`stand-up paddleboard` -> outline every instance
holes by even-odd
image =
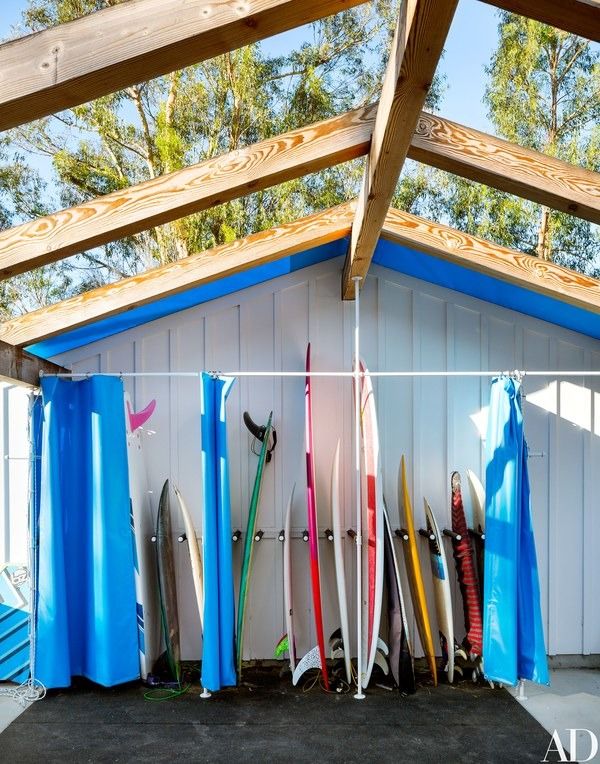
[[[141,426],[147,421],[153,412],[156,404],[154,400],[141,412],[137,413],[132,410],[129,394],[125,393],[128,466],[130,501],[130,519],[133,537],[136,601],[140,670],[141,678],[145,680],[160,652],[160,619],[158,609],[158,595],[156,581],[156,551],[152,542],[155,531],[148,489],[147,472],[143,455]]]
[[[181,683],[181,670],[179,628],[174,557],[174,549],[170,508],[169,481],[166,479],[160,497],[156,530],[157,560],[161,618],[166,649],[168,666],[174,680]]]
[[[249,430],[261,444],[256,474],[249,508],[243,555],[238,606],[237,629],[237,666],[238,678],[241,677],[246,606],[252,567],[252,559],[258,509],[265,464],[270,460],[276,441],[272,424],[272,411],[269,415],[266,426],[262,427],[255,424],[248,413],[244,411],[244,421]],[[273,446],[269,446],[271,439],[273,439]]]
[[[362,464],[361,477],[362,528],[363,546],[362,643],[362,687],[368,685],[377,653],[383,592],[384,532],[382,480],[379,450],[379,437],[375,401],[371,378],[366,376],[361,378],[360,395],[361,445]],[[359,370],[363,373],[369,373],[361,361]]]
[[[311,369],[310,356],[311,347],[309,342],[307,347],[306,358],[305,399],[305,440],[307,487],[307,515],[313,610],[317,639],[317,646],[304,656],[298,664],[293,675],[293,684],[295,685],[304,672],[310,668],[321,668],[325,689],[329,691],[329,680],[326,659],[322,613],[319,560],[317,511],[315,477],[312,418],[311,378],[309,374]]]
[[[388,513],[384,504],[384,518],[385,534],[384,538],[385,574],[387,585],[388,609],[388,625],[389,661],[390,667],[395,683],[402,692],[413,693],[417,690],[414,671],[413,650],[410,641],[406,611],[402,590],[402,586]]]
[[[347,601],[343,549],[343,539],[345,535],[342,529],[339,484],[340,441],[338,440],[333,463],[331,481],[331,506],[336,580],[339,606],[341,641],[340,647],[343,653],[346,676],[346,681],[350,684],[352,679]]]
[[[203,628],[204,614],[204,593],[203,570],[200,549],[193,522],[191,515],[181,493],[176,486],[174,489],[178,503],[184,522],[185,531],[190,557],[193,581],[201,628]]]
[[[0,681],[8,681],[20,684],[28,679],[30,674],[30,620],[31,582],[28,566],[8,563],[0,563]]]
[[[481,656],[482,646],[482,622],[481,599],[477,578],[471,538],[469,534],[462,498],[461,477],[459,472],[455,471],[451,476],[452,504],[451,508],[452,530],[460,539],[455,536],[452,540],[453,552],[463,603],[464,620],[466,633],[463,645],[467,654],[471,656]]]
[[[443,664],[447,673],[448,682],[453,684],[454,676],[454,639],[453,616],[449,570],[441,532],[428,502],[424,498],[424,509],[425,513],[435,602]]]
[[[403,507],[404,526],[408,537],[406,544],[404,557],[411,594],[416,623],[424,653],[435,685],[437,685],[437,670],[430,623],[417,543],[414,525],[414,517],[408,489],[404,456],[402,456],[398,482],[399,498],[399,506]]]
[[[471,470],[467,470],[471,499],[473,519],[474,542],[478,576],[480,596],[480,601],[483,608],[484,566],[484,549],[485,527],[485,490],[481,482],[475,473]]]

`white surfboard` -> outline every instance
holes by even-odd
[[[432,573],[434,594],[440,641],[445,658],[447,662],[446,669],[449,683],[453,683],[454,673],[454,636],[450,578],[448,564],[441,532],[428,502],[424,498],[424,507],[428,534],[435,536],[428,539]]]
[[[342,641],[342,647],[347,681],[349,685],[352,681],[351,670],[350,642],[344,562],[343,549],[343,531],[341,521],[341,513],[339,493],[339,475],[340,441],[338,440],[332,468],[331,485],[331,504],[334,545],[335,570],[337,587]]]
[[[384,534],[382,477],[378,426],[374,394],[371,378],[366,375],[361,382],[360,402],[361,422],[361,457],[362,540],[362,638],[361,642],[362,664],[361,686],[368,687],[378,648],[379,632],[382,606],[383,590]],[[372,608],[372,617],[371,630],[369,627],[370,608]],[[368,372],[361,362],[361,371]]]
[[[130,520],[134,543],[135,585],[140,669],[141,679],[146,679],[160,653],[160,624],[158,603],[156,551],[151,539],[155,534],[155,526],[148,488],[147,474],[142,445],[143,430],[138,426],[132,430],[131,422],[137,423],[128,394],[126,392],[124,401],[126,426],[130,499]]]
[[[485,490],[481,482],[475,473],[471,470],[467,469],[473,516],[473,529],[480,533],[485,533]]]
[[[296,668],[295,637],[294,630],[293,607],[292,582],[292,564],[291,541],[291,514],[295,489],[294,483],[289,499],[285,518],[283,560],[285,613],[286,629],[288,644],[288,653],[292,675]]]
[[[179,489],[176,486],[174,489],[183,519],[190,557],[194,587],[199,615],[201,628],[203,628],[204,618],[204,592],[203,569],[199,544],[194,527],[192,518]]]

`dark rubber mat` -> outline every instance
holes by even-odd
[[[315,762],[411,762],[422,763],[540,762],[549,746],[550,735],[504,690],[463,682],[455,686],[420,686],[416,694],[406,697],[375,687],[364,701],[355,701],[351,695],[325,695],[317,687],[307,692],[265,672],[247,672],[244,677],[251,684],[218,693],[208,700],[201,699],[197,687],[175,699],[162,702],[145,701],[141,685],[109,689],[83,684],[74,689],[49,693],[46,699],[34,704],[0,735],[0,757],[3,761],[36,762],[171,762],[184,758],[191,762]]]

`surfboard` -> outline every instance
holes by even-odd
[[[377,651],[383,594],[384,533],[382,481],[379,447],[379,437],[375,401],[371,378],[365,375],[361,380],[360,396],[361,434],[361,487],[363,554],[362,633],[361,645],[363,674],[362,675],[362,687],[368,686]],[[360,370],[364,373],[369,371],[360,362]]]
[[[317,639],[317,646],[311,650],[299,662],[293,675],[293,684],[295,685],[304,672],[310,668],[320,668],[325,689],[329,691],[329,681],[325,650],[321,595],[318,538],[318,521],[316,495],[314,458],[311,383],[311,346],[308,342],[306,357],[305,402],[305,443],[307,486],[307,519],[309,538],[309,553],[313,611],[313,615]]]
[[[484,572],[484,549],[485,527],[485,490],[481,482],[477,476],[472,470],[468,469],[467,474],[469,484],[471,500],[473,521],[474,539],[474,543],[480,594],[480,600],[483,606]]]
[[[460,540],[453,538],[452,545],[458,579],[462,597],[465,628],[466,633],[463,643],[466,653],[475,656],[480,656],[482,649],[482,622],[481,599],[475,566],[472,542],[469,532],[462,499],[461,478],[460,473],[456,471],[451,474],[451,486],[452,496],[451,505],[452,531],[460,536]]]
[[[384,538],[385,576],[387,584],[389,664],[395,683],[402,692],[411,693],[416,692],[416,684],[414,670],[413,650],[410,640],[408,624],[396,552],[394,545],[392,531],[387,510],[384,503],[384,518],[385,534]]]
[[[140,671],[141,678],[145,681],[160,653],[160,622],[156,573],[156,550],[152,541],[155,531],[148,487],[147,473],[143,453],[141,426],[148,420],[156,405],[154,399],[140,414],[133,411],[128,393],[125,394],[128,466],[130,502],[130,522],[132,531],[134,558],[136,602]]]
[[[248,514],[239,591],[237,626],[237,667],[238,677],[241,676],[246,608],[248,592],[252,569],[252,562],[257,516],[265,464],[270,460],[270,452],[269,443],[273,432],[272,423],[272,411],[269,415],[265,428],[257,427],[245,411],[244,420],[250,430],[261,444],[256,474]]]
[[[339,488],[340,441],[338,439],[332,467],[331,484],[331,504],[335,570],[339,609],[341,638],[341,648],[343,654],[346,676],[346,681],[350,684],[352,680],[351,665],[349,628],[347,602],[343,547],[343,541],[345,534],[342,527]]]
[[[189,510],[178,487],[174,487],[175,494],[178,502],[179,508],[183,518],[191,564],[192,574],[201,629],[203,628],[204,610],[204,592],[203,571],[200,548],[194,527],[192,518]]]
[[[175,681],[181,682],[180,641],[173,540],[169,488],[169,480],[166,480],[162,489],[159,504],[156,528],[157,562],[161,619],[169,669]]]
[[[28,567],[24,565],[8,563],[0,563],[0,681],[8,681],[20,684],[28,679],[30,674],[30,641],[29,637],[31,590],[31,580]]]
[[[295,490],[295,484],[294,484],[289,498],[285,517],[284,536],[283,563],[286,634],[291,673],[295,671],[297,660],[296,655],[294,622],[292,576],[291,526],[291,515]]]
[[[429,535],[428,541],[433,582],[434,596],[438,625],[443,664],[447,673],[448,682],[453,684],[454,676],[454,638],[453,617],[449,571],[442,535],[434,515],[428,502],[424,498],[424,508],[426,520],[427,531]]]
[[[415,619],[421,642],[433,680],[435,686],[437,683],[437,670],[431,629],[416,537],[413,512],[408,489],[404,456],[402,456],[398,479],[399,505],[403,507],[404,526],[406,530],[408,538],[406,542],[404,558],[411,594]]]

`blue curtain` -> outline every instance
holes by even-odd
[[[201,383],[201,426],[202,448],[203,514],[203,557],[205,596],[202,670],[201,679],[203,687],[213,691],[236,684],[234,620],[235,616],[234,589],[232,566],[232,530],[231,525],[226,420],[226,400],[235,379],[227,377],[215,377],[203,372]]]
[[[527,460],[527,445],[524,437],[520,382],[508,377],[499,377],[492,381],[486,444],[486,514],[484,580],[484,621],[483,652],[485,677],[491,680],[513,685],[521,678],[547,684],[549,680],[543,630],[538,573],[532,521]]]
[[[72,676],[82,676],[107,687],[139,677],[133,554],[130,523],[126,441],[122,382],[117,378],[97,376],[78,382],[50,377],[42,379],[43,410],[38,533],[38,579],[36,676],[49,688],[70,686]]]

